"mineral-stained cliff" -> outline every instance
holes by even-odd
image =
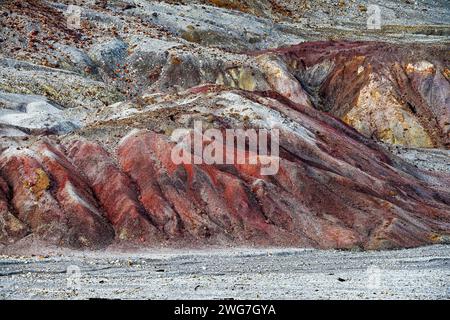
[[[350,42],[311,42],[304,44],[272,51],[270,55],[280,57],[295,78],[301,83],[303,88],[311,97],[315,107],[339,117],[363,134],[388,143],[416,147],[435,147],[448,148],[450,144],[450,90],[448,62],[448,46],[425,47],[409,45],[398,46],[384,43]],[[281,87],[278,91],[291,99],[292,93]]]
[[[53,244],[78,248],[101,248],[120,241],[143,245],[251,245],[268,245],[373,249],[409,247],[450,241],[450,170],[426,171],[395,156],[378,142],[406,147],[437,148],[445,155],[450,145],[450,123],[448,33],[445,4],[409,12],[416,25],[412,27],[391,13],[406,10],[385,0],[386,24],[381,31],[366,31],[364,4],[326,1],[315,5],[307,1],[130,1],[0,1],[0,243],[5,244],[36,237]],[[280,135],[279,171],[274,175],[261,175],[261,155],[246,152],[247,159],[256,158],[259,164],[175,164],[171,159],[171,133],[180,128],[190,128],[200,119],[206,128],[279,129]],[[67,25],[68,3],[81,6],[80,26]],[[323,15],[337,15],[331,26],[321,24]],[[441,14],[441,26],[433,18]]]

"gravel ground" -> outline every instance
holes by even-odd
[[[438,171],[450,173],[450,150],[436,149],[414,148],[410,148],[399,146],[390,146],[386,144],[382,144],[390,151],[394,154],[407,161],[415,165],[419,168],[431,171]]]
[[[131,253],[110,252],[94,253],[68,252],[46,256],[0,256],[0,299],[78,299],[97,298],[120,299],[291,299],[450,299],[450,246],[437,245],[428,247],[393,251],[365,252],[324,251],[309,249],[228,249],[182,250],[156,249]]]

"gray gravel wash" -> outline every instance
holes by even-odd
[[[110,252],[69,252],[47,256],[0,256],[0,299],[80,299],[97,298],[120,299],[334,299],[450,299],[450,246],[437,245],[426,247],[393,251],[362,252],[304,249],[221,249],[183,250],[155,249],[130,253]]]

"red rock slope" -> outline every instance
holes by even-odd
[[[0,181],[0,238],[1,242],[17,240],[29,232],[51,243],[74,247],[103,247],[116,241],[139,243],[146,245],[172,244],[193,245],[218,244],[249,245],[281,245],[326,248],[356,248],[371,249],[409,247],[448,241],[450,233],[450,175],[422,171],[392,155],[336,118],[313,108],[293,103],[275,92],[255,93],[236,90],[228,91],[215,87],[201,87],[181,95],[166,97],[156,104],[114,120],[106,119],[60,139],[28,137],[1,141],[0,172],[5,182]],[[278,128],[280,132],[280,169],[275,176],[261,176],[260,165],[175,165],[170,158],[172,143],[167,135],[171,129],[190,125],[194,119],[201,120],[209,126],[219,128]]]

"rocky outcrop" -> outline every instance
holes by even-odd
[[[450,230],[450,199],[448,174],[423,171],[400,160],[338,120],[310,107],[294,103],[277,93],[260,94],[209,87],[196,89],[194,94],[187,92],[173,101],[162,99],[160,103],[130,112],[120,119],[100,121],[80,131],[78,135],[69,135],[59,142],[48,138],[41,141],[20,141],[18,147],[10,147],[1,154],[1,172],[12,188],[11,206],[15,208],[19,218],[30,226],[32,232],[49,241],[79,247],[106,245],[112,241],[112,228],[116,240],[158,245],[162,243],[288,245],[327,248],[355,248],[372,249],[410,247],[444,241]],[[168,124],[152,122],[152,115],[156,112],[174,120],[173,127],[187,125],[195,119],[219,128],[239,128],[245,123],[246,128],[278,128],[280,132],[279,170],[275,175],[261,176],[262,161],[252,164],[247,159],[261,155],[248,153],[246,164],[175,164],[170,156],[175,143],[160,131],[169,129]],[[115,128],[112,140],[103,135],[110,126]],[[147,127],[151,121],[153,129],[130,130],[128,123],[134,123],[134,128]]]
[[[27,226],[14,215],[10,212],[11,206],[10,208],[8,198],[10,193],[9,188],[6,182],[0,177],[0,243],[7,244],[18,240],[22,238],[27,235],[28,231]]]
[[[310,96],[316,108],[330,113],[338,117],[365,135],[387,143],[415,147],[433,147],[448,148],[450,141],[449,123],[450,119],[450,85],[446,77],[448,70],[445,56],[446,46],[439,46],[428,48],[417,46],[401,46],[379,43],[355,42],[317,42],[297,45],[292,47],[271,51],[265,55],[279,57],[289,69],[291,74],[296,77]]]
[[[114,234],[111,228],[105,221],[100,212],[87,184],[80,178],[76,169],[70,164],[56,147],[45,143],[35,145],[32,149],[25,149],[14,152],[8,150],[1,155],[0,162],[5,179],[12,190],[11,205],[15,210],[19,219],[28,225],[33,233],[50,243],[75,247],[101,247],[110,243]]]
[[[70,27],[64,22],[69,14],[66,4],[55,1],[34,0],[25,2],[11,1],[2,5],[0,73],[0,90],[8,93],[45,96],[49,103],[63,108],[76,108],[76,114],[63,113],[68,123],[53,114],[5,114],[0,110],[1,123],[8,127],[1,130],[5,135],[26,134],[32,132],[64,133],[76,129],[78,122],[91,116],[90,110],[125,100],[141,100],[142,95],[164,92],[178,92],[203,84],[216,84],[252,91],[276,91],[294,102],[309,105],[337,116],[366,136],[392,144],[411,147],[448,148],[450,115],[447,48],[445,44],[447,7],[439,2],[432,7],[417,3],[413,11],[408,3],[402,6],[386,1],[378,4],[383,11],[383,29],[379,31],[366,31],[367,7],[362,4],[340,2],[338,6],[326,0],[315,6],[304,1],[185,1],[178,3],[147,1],[126,1],[98,3],[80,1],[82,13],[79,26]],[[383,39],[392,42],[399,42],[396,32],[402,32],[403,38],[420,43],[424,32],[429,34],[425,45],[398,44],[366,41]],[[409,13],[410,19],[418,18],[423,26],[410,29],[402,19],[392,20],[400,11]],[[338,29],[326,23],[332,16]],[[445,25],[435,25],[438,15]],[[25,118],[26,125],[17,125]],[[341,39],[361,40],[356,42]]]
[[[42,96],[11,94],[0,92],[0,101],[6,108],[0,110],[0,122],[9,127],[14,127],[21,130],[22,133],[28,132],[41,133],[48,132],[46,133],[63,134],[78,129],[77,120],[72,120],[59,108],[50,103]],[[2,135],[6,136],[10,135],[14,136],[15,132],[6,132]]]
[[[105,83],[85,78],[77,74],[63,70],[56,69],[45,67],[11,59],[0,59],[0,89],[6,93],[21,94],[29,94],[45,96],[48,99],[55,102],[64,107],[72,108],[89,106],[94,108],[103,105],[111,104],[120,100],[122,96],[114,89],[109,90]]]
[[[1,245],[37,238],[53,244],[77,248],[102,248],[119,242],[143,246],[176,245],[273,245],[351,249],[373,249],[410,247],[448,241],[450,233],[450,202],[447,152],[450,145],[448,39],[448,6],[442,2],[399,5],[389,0],[380,1],[384,22],[381,30],[367,30],[367,6],[361,2],[323,1],[318,4],[303,0],[239,1],[150,1],[132,0],[110,1],[77,1],[82,13],[73,21],[67,1],[17,0],[0,3],[0,241]],[[243,152],[246,162],[229,164],[179,163],[171,159],[175,143],[170,135],[183,127],[191,136],[194,121],[202,121],[204,129],[279,130],[279,154],[262,155],[253,150]],[[417,159],[402,161],[395,153],[407,158],[412,154],[427,162],[435,154],[439,161],[416,167]],[[279,169],[269,175],[261,174],[268,161],[276,159]],[[188,157],[200,157],[196,149],[186,151]],[[233,155],[243,150],[234,146]],[[409,21],[400,17],[406,11]],[[412,28],[411,21],[421,22]]]
[[[160,234],[151,222],[148,216],[137,198],[137,193],[133,186],[132,182],[115,164],[111,157],[99,144],[83,140],[77,140],[71,142],[67,148],[68,157],[83,173],[92,189],[99,203],[104,209],[106,218],[114,226],[118,240],[131,240],[140,242],[155,241],[161,240]]]

